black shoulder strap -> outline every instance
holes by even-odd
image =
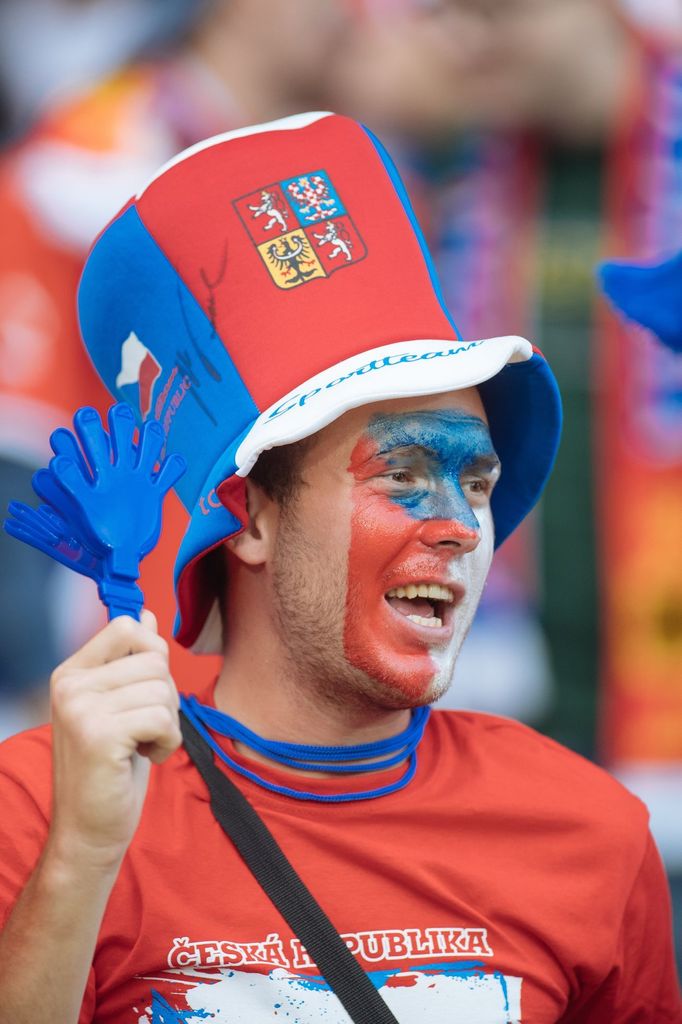
[[[180,717],[185,749],[201,774],[209,790],[214,815],[267,895],[300,940],[355,1024],[398,1024],[396,1019],[331,922],[289,862],[265,824],[242,793],[214,763],[212,750],[182,712]]]

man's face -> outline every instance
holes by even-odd
[[[283,511],[279,524],[273,568],[273,589],[278,629],[298,675],[336,701],[368,700],[385,707],[410,707],[436,700],[449,684],[458,652],[471,624],[490,565],[494,540],[489,498],[499,471],[480,398],[474,388],[439,396],[377,403],[352,411],[322,431],[303,462],[303,482],[292,504]]]

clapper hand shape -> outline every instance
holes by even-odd
[[[98,582],[104,574],[102,560],[77,539],[67,523],[50,505],[42,505],[35,509],[21,502],[12,501],[8,508],[11,518],[6,519],[5,526],[6,532],[15,537],[48,554],[57,561]],[[42,472],[49,476],[48,470]]]
[[[108,609],[110,618],[126,613],[138,618],[144,599],[137,582],[141,560],[154,548],[160,534],[162,505],[168,491],[186,470],[184,459],[175,453],[169,456],[156,468],[166,439],[159,423],[152,419],[143,425],[137,445],[134,440],[135,422],[131,409],[123,403],[112,406],[108,415],[109,434],[104,428],[96,409],[82,407],[74,417],[75,434],[61,427],[52,434],[50,441],[55,454],[48,468],[34,474],[33,488],[45,503],[37,511],[15,501],[10,506],[11,518],[4,523],[6,531],[97,582],[100,597]]]

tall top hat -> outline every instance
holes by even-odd
[[[88,258],[78,292],[81,332],[94,365],[112,394],[131,405],[140,421],[151,415],[162,421],[168,449],[185,455],[189,469],[176,488],[191,517],[176,563],[177,640],[200,651],[218,650],[220,634],[215,592],[205,581],[206,555],[244,525],[243,480],[262,451],[309,436],[351,408],[382,399],[426,395],[478,385],[503,471],[491,501],[498,545],[534,506],[550,471],[560,436],[560,402],[554,378],[543,356],[521,337],[463,341],[442,299],[434,269],[402,183],[387,152],[369,130],[347,117],[317,111],[230,132],[194,145],[166,164],[101,233]]]

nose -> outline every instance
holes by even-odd
[[[467,525],[456,519],[433,519],[424,521],[420,527],[419,538],[426,546],[435,547],[449,546],[461,553],[472,551],[477,547],[481,539],[480,530]]]

